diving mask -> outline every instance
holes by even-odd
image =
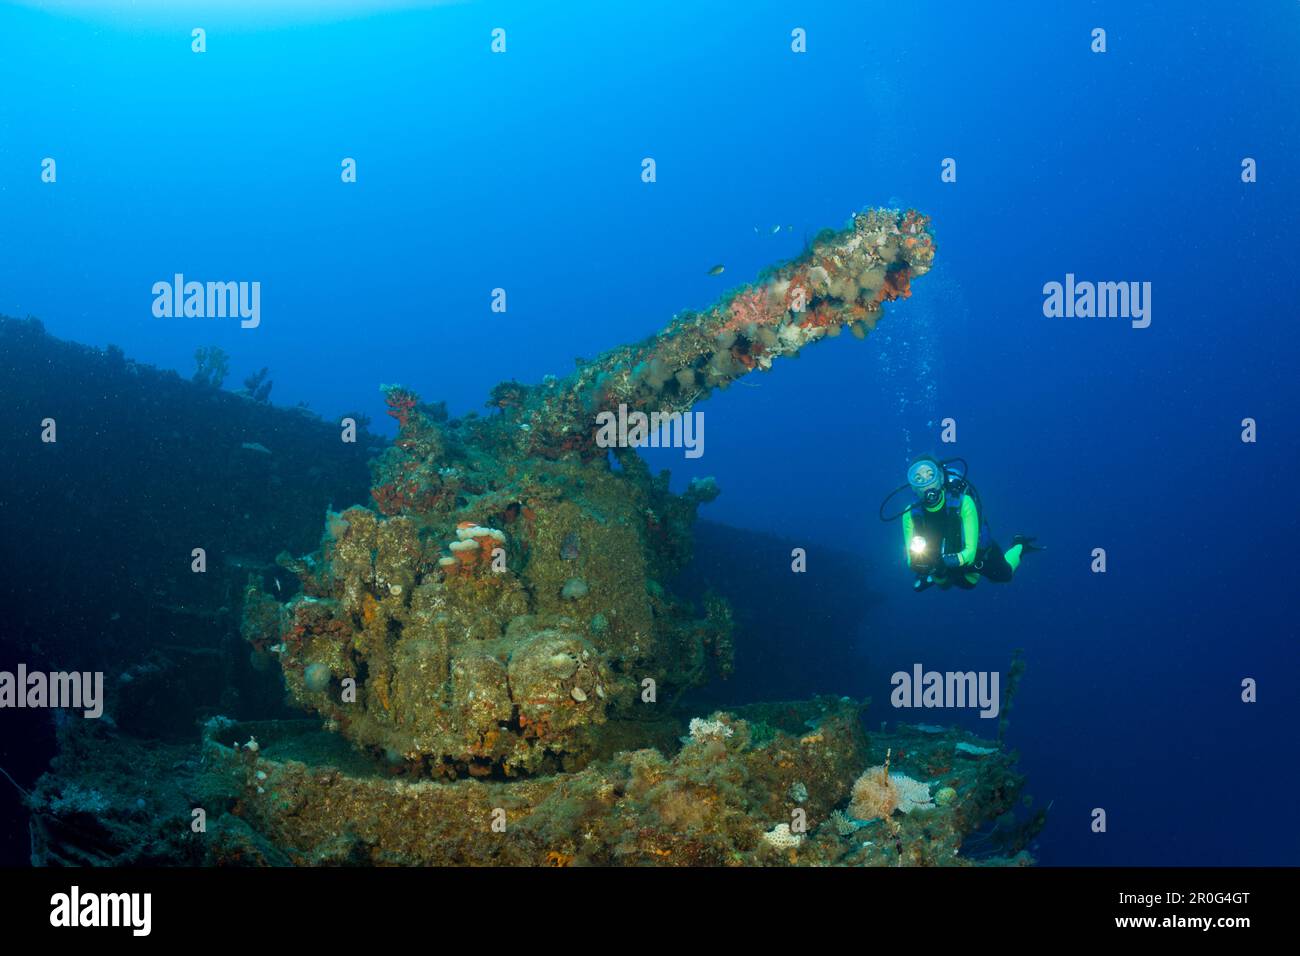
[[[907,475],[908,483],[917,498],[928,508],[934,508],[943,496],[945,476],[943,468],[939,463],[931,459],[919,459],[909,467]]]

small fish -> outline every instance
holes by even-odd
[[[775,235],[775,234],[779,233],[781,229],[781,225],[774,225],[771,230],[771,233]]]
[[[708,270],[708,276],[717,276],[723,274],[725,268],[723,264],[717,264]]]

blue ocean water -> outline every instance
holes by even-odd
[[[828,645],[859,644],[871,663],[859,673],[826,672],[826,692],[872,695],[874,720],[918,719],[888,707],[890,673],[918,662],[938,670],[1005,669],[1013,648],[1024,648],[1028,667],[1007,731],[1039,804],[1053,806],[1035,854],[1046,864],[1284,864],[1300,859],[1300,832],[1283,812],[1296,788],[1297,662],[1292,559],[1296,538],[1296,233],[1300,12],[1294,4],[1003,3],[997,9],[948,3],[338,4],[268,13],[258,5],[5,5],[0,12],[0,313],[40,316],[51,333],[190,374],[195,348],[216,344],[232,355],[231,381],[269,366],[277,404],[307,403],[326,417],[359,407],[382,421],[381,382],[401,382],[459,412],[480,408],[493,383],[569,372],[575,359],[653,333],[680,309],[701,307],[867,205],[908,205],[933,217],[937,262],[864,344],[843,336],[705,402],[707,453],[693,461],[667,449],[649,455],[680,484],[707,473],[724,489],[705,517],[807,543],[811,568],[790,587],[816,590],[819,547],[849,550],[872,569],[861,585],[880,598],[859,634],[788,633],[814,664]],[[915,452],[964,455],[1000,541],[1027,531],[1049,546],[1005,586],[912,595],[897,529],[875,513]],[[151,286],[174,276],[261,281],[262,324],[154,317]],[[1151,282],[1151,323],[1043,316],[1043,284],[1070,274],[1089,280]],[[1258,680],[1259,702],[1241,703],[1242,679]],[[342,158],[356,159],[357,183],[340,182]],[[207,30],[207,52],[191,52],[191,28]],[[41,182],[44,158],[57,160],[57,184]],[[1094,548],[1106,549],[1108,572],[1091,573]],[[791,52],[792,29],[806,30],[807,53]],[[1242,419],[1258,422],[1258,441],[1241,441]],[[944,418],[956,420],[957,442],[940,442]],[[1091,52],[1093,29],[1106,29],[1107,52]],[[1097,807],[1107,809],[1107,833],[1089,828]],[[1258,181],[1242,182],[1244,158],[1257,161]],[[943,159],[956,160],[957,182],[941,181]],[[507,312],[490,309],[495,288],[507,290]],[[490,51],[495,28],[506,30],[506,53]],[[644,158],[654,158],[658,181],[642,182]]]

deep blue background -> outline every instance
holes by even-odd
[[[939,669],[1004,668],[1014,647],[1025,647],[1029,667],[1009,732],[1040,802],[1055,801],[1037,853],[1045,863],[1299,863],[1295,614],[1297,198],[1300,8],[1292,2],[1142,4],[692,3],[469,4],[320,17],[188,12],[0,8],[0,312],[39,315],[53,333],[190,373],[194,348],[216,343],[233,355],[229,387],[268,364],[278,400],[334,415],[360,406],[381,420],[380,382],[403,382],[461,412],[479,407],[495,381],[569,372],[573,359],[654,332],[678,309],[701,306],[865,205],[902,202],[933,216],[937,263],[865,344],[842,336],[706,402],[706,456],[654,455],[680,482],[713,473],[724,490],[707,517],[808,542],[813,563],[790,587],[817,588],[818,546],[837,545],[864,554],[886,599],[862,635],[789,634],[815,658],[823,641],[866,641],[872,663],[864,673],[827,673],[826,691],[874,695],[873,719],[952,720],[888,710],[888,674],[917,662]],[[958,420],[956,452],[968,457],[999,538],[1030,530],[1051,546],[1008,587],[910,595],[896,526],[881,526],[875,510],[912,453],[937,447],[940,418]],[[260,280],[263,326],[241,331],[233,320],[154,319],[150,286],[178,271],[190,278]],[[1042,317],[1042,284],[1070,272],[1087,279],[1151,281],[1153,324]],[[1239,703],[1240,680],[1259,679],[1260,703]],[[208,28],[208,53],[190,53],[190,27]],[[360,182],[339,183],[342,157],[357,158]],[[1109,833],[1089,832],[1091,808],[1108,809]],[[489,54],[491,28],[507,29],[508,53]],[[1108,30],[1108,53],[1089,52],[1091,28]],[[1258,419],[1259,443],[1239,441],[1243,417]],[[58,184],[38,180],[44,156],[58,160]],[[1259,161],[1259,183],[1239,181],[1244,156]],[[1109,573],[1089,573],[1094,547],[1108,550]],[[507,314],[488,311],[492,288],[509,293]],[[794,26],[808,30],[808,53],[789,51]],[[958,160],[958,182],[940,182],[942,158]],[[639,181],[645,156],[657,160],[658,183]]]

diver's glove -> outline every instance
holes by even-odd
[[[944,566],[949,570],[955,570],[962,566],[960,555],[954,554],[944,554],[942,558]]]

